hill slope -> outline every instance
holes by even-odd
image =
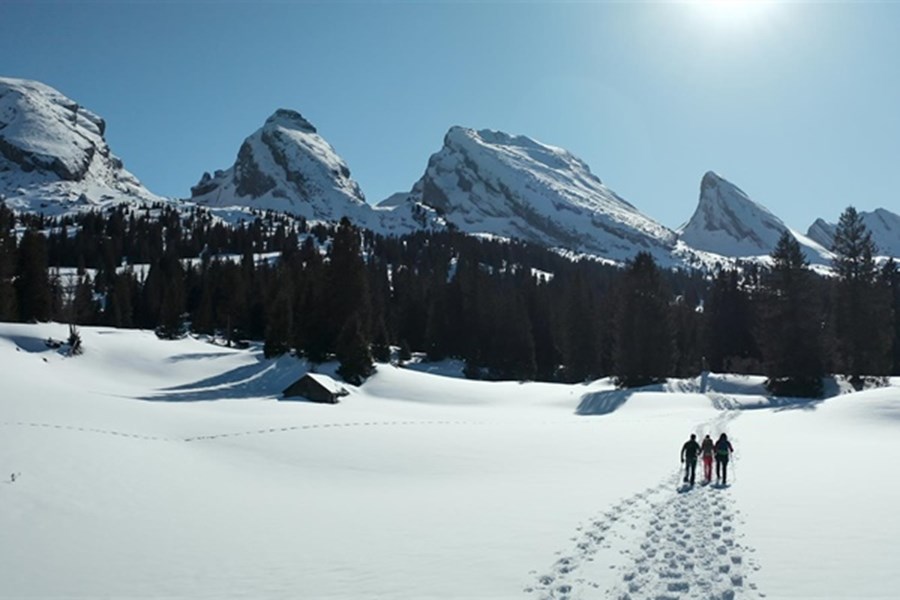
[[[477,382],[380,365],[378,374],[335,406],[277,401],[277,391],[306,368],[294,359],[264,360],[258,350],[237,351],[190,339],[164,343],[146,332],[84,327],[85,354],[71,359],[44,345],[46,337],[65,335],[64,325],[0,325],[0,373],[5,381],[0,403],[0,472],[19,475],[2,483],[0,574],[8,597],[197,596],[265,598],[326,597],[663,597],[889,597],[900,587],[897,508],[900,487],[884,476],[883,465],[900,458],[900,417],[894,388],[843,396],[789,410],[760,395],[761,379],[712,375],[704,395],[697,381],[685,380],[648,390],[614,390],[604,382],[573,386],[511,382]],[[727,431],[736,449],[727,487],[681,488],[677,452],[688,434]],[[786,469],[783,460],[804,447],[804,461]],[[860,510],[859,487],[879,482]],[[834,473],[845,475],[847,484],[836,484]]]

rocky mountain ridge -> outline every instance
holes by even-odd
[[[681,240],[692,248],[731,258],[743,258],[769,255],[785,231],[790,232],[800,243],[808,259],[814,263],[827,263],[830,259],[830,253],[827,248],[789,228],[783,221],[762,205],[754,201],[741,189],[711,170],[704,175],[701,182],[698,206],[692,217],[678,232]]]
[[[163,202],[181,206],[202,205],[224,214],[246,215],[249,209],[273,210],[315,221],[334,223],[345,217],[360,226],[388,236],[451,226],[469,234],[522,239],[574,255],[586,255],[620,263],[645,250],[667,266],[764,259],[785,230],[799,239],[811,263],[828,264],[833,226],[820,218],[805,235],[788,228],[779,218],[732,183],[712,171],[703,175],[697,209],[691,219],[677,231],[664,227],[605,185],[584,162],[567,151],[529,138],[492,130],[452,127],[409,192],[397,193],[375,206],[369,204],[341,156],[298,111],[278,109],[240,145],[233,166],[203,175],[185,200],[163,199],[146,189],[111,151],[104,138],[106,125],[102,118],[43,83],[0,77],[0,200],[17,210],[56,214],[126,202],[138,205]],[[900,216],[883,209],[863,214],[882,253],[900,257]]]
[[[546,246],[595,255],[618,261],[625,261],[639,251],[648,251],[659,257],[671,255],[676,242],[675,233],[645,215],[602,183],[584,162],[563,149],[544,144],[524,136],[514,136],[498,131],[453,127],[446,133],[442,148],[429,159],[425,173],[405,196],[390,198],[392,204],[405,202],[431,207],[449,223],[467,233],[487,233],[503,237],[519,238]]]
[[[11,78],[0,78],[0,196],[10,207],[20,210],[54,213],[100,206],[122,202],[143,203],[163,201],[143,186],[124,166],[121,160],[112,153],[104,137],[106,125],[102,118],[50,87],[38,82]]]

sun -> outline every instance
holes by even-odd
[[[770,15],[777,2],[773,0],[693,0],[688,3],[702,18],[719,27],[735,29],[754,26]]]

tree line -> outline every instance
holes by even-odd
[[[528,243],[475,238],[452,230],[386,237],[359,230],[345,220],[334,226],[313,225],[284,215],[259,212],[238,225],[227,225],[202,209],[179,211],[166,206],[87,213],[60,219],[15,214],[0,205],[0,319],[11,321],[57,320],[77,324],[152,329],[165,339],[192,333],[218,335],[232,343],[261,339],[267,357],[290,352],[316,362],[337,359],[346,380],[359,384],[398,347],[401,361],[417,350],[432,360],[455,358],[464,361],[467,377],[573,382],[613,375],[622,386],[645,385],[671,376],[688,377],[705,370],[766,374],[774,394],[818,395],[825,373],[845,373],[855,382],[900,372],[900,276],[893,261],[877,267],[871,236],[852,207],[842,215],[835,241],[834,276],[824,277],[812,271],[795,239],[786,234],[772,255],[770,267],[748,264],[709,272],[661,269],[649,254],[640,253],[622,269],[590,260],[574,261]]]

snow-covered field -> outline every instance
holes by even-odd
[[[335,406],[278,400],[279,392],[305,371],[294,359],[264,360],[258,351],[225,349],[199,340],[158,341],[152,333],[83,327],[85,355],[69,358],[43,344],[46,337],[65,338],[64,325],[0,325],[0,597],[7,598],[633,598],[894,598],[900,596],[900,485],[895,476],[900,453],[900,386],[839,396],[819,403],[780,404],[762,396],[759,379],[711,375],[703,394],[700,381],[674,381],[653,391],[622,392],[601,381],[590,385],[484,383],[380,364],[378,374]],[[728,487],[680,488],[678,451],[690,433],[728,433],[737,450]]]

